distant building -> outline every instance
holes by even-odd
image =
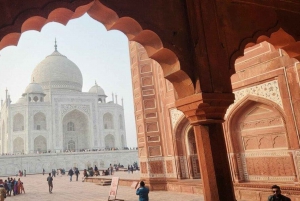
[[[26,88],[22,96],[16,103],[12,104],[7,91],[6,92],[6,100],[2,101],[1,106],[0,125],[1,129],[0,142],[0,154],[11,153],[37,153],[50,152],[73,151],[80,151],[88,149],[103,149],[122,148],[127,146],[126,138],[123,103],[119,105],[112,94],[112,101],[106,102],[107,97],[103,89],[95,82],[95,85],[90,88],[89,92],[82,92],[82,86],[83,80],[81,72],[77,65],[57,51],[57,46],[55,43],[55,51],[38,64],[34,70],[31,77],[32,82]]]

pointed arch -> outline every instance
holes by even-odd
[[[103,121],[104,129],[114,129],[114,123],[113,119],[114,119],[112,114],[108,112],[104,114],[103,117]]]
[[[34,139],[34,152],[37,153],[37,152],[40,153],[46,153],[47,151],[47,141],[45,137],[40,135],[41,136],[39,136]]]
[[[46,115],[44,113],[40,112],[39,112],[35,114],[34,117],[34,130],[47,130]]]
[[[81,111],[76,109],[74,109],[66,114],[63,118],[62,122],[63,126],[63,140],[64,150],[69,150],[70,146],[73,150],[78,150],[89,149],[91,148],[90,141],[91,137],[92,137],[89,131],[89,120],[87,115]]]
[[[104,5],[99,1],[94,1],[90,2],[87,0],[88,4],[79,6],[78,5],[64,2],[59,3],[57,2],[50,3],[39,9],[29,9],[31,10],[20,14],[15,21],[17,25],[16,29],[5,32],[0,35],[1,40],[0,43],[0,50],[9,45],[17,45],[20,37],[23,32],[30,30],[40,31],[44,25],[50,22],[57,22],[66,25],[69,20],[77,18],[81,16],[85,13],[88,13],[91,17],[105,26],[107,30],[118,30],[122,32],[127,36],[128,40],[137,42],[144,46],[147,52],[148,56],[158,62],[162,68],[164,73],[164,77],[172,83],[176,92],[176,96],[179,98],[185,97],[194,94],[195,89],[192,80],[188,74],[189,72],[185,72],[180,66],[179,59],[173,51],[164,47],[161,38],[153,31],[143,29],[139,22],[132,18],[127,16],[119,17],[117,13]],[[16,25],[11,25],[9,26],[13,27]]]
[[[15,140],[14,138],[13,145],[13,153],[15,154],[19,154],[24,153],[24,142],[23,138],[19,137],[18,136]]]
[[[105,136],[105,148],[110,148],[108,149],[112,148],[115,148],[115,139],[113,135],[111,134],[109,134]]]
[[[16,113],[18,114],[14,115],[13,120],[13,130],[14,132],[19,131],[23,131],[24,129],[24,116],[20,113]]]

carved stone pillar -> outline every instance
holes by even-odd
[[[199,161],[201,169],[201,176],[204,188],[204,197],[206,201],[216,201],[225,200],[231,201],[235,200],[234,191],[231,176],[228,160],[228,158],[222,124],[224,115],[228,106],[234,101],[234,96],[231,92],[226,94],[220,93],[199,93],[176,101],[176,105],[178,109],[184,112],[186,116],[194,127],[195,136]]]

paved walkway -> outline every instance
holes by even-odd
[[[21,177],[21,181],[23,181],[25,189],[26,194],[20,194],[16,196],[9,197],[4,201],[97,201],[107,201],[108,193],[110,186],[100,186],[93,183],[88,182],[74,181],[75,177],[73,175],[73,181],[71,182],[69,181],[69,177],[65,175],[63,176],[56,176],[53,181],[54,185],[52,194],[49,194],[48,189],[47,180],[46,182],[47,174],[43,175],[28,175],[25,177]],[[149,197],[151,201],[174,201],[203,201],[203,196],[190,194],[180,193],[161,191],[154,191],[149,193]],[[138,201],[138,196],[135,195],[135,189],[128,187],[123,186],[119,186],[117,198],[122,199],[126,201]],[[123,172],[114,175],[119,176],[122,178],[131,177],[137,178],[139,177],[137,172],[131,175]],[[20,177],[12,177],[17,179]],[[2,180],[6,178],[1,177]]]

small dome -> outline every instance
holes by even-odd
[[[26,103],[26,98],[25,97],[21,97],[21,99],[20,97],[16,103],[19,104]]]
[[[37,83],[31,83],[26,87],[25,92],[25,94],[30,93],[43,94],[44,92],[42,87]]]
[[[92,87],[91,88],[89,91],[89,93],[94,93],[101,96],[106,96],[104,90],[99,86],[98,85],[96,82],[95,85]]]

